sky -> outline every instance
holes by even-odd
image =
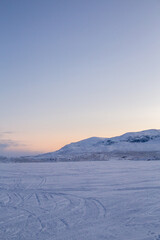
[[[160,129],[160,44],[160,0],[154,0],[66,0],[29,0],[25,1],[19,0],[0,0],[0,155],[27,155],[53,151],[68,143],[76,141],[93,136],[104,137],[110,137],[122,134],[129,131],[138,131],[146,129]]]

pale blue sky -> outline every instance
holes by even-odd
[[[92,136],[111,137],[129,131],[135,131],[152,128],[160,128],[160,72],[159,68],[160,58],[160,0],[154,0],[44,0],[29,0],[25,1],[19,0],[0,0],[0,31],[1,35],[0,42],[0,110],[1,114],[0,139],[0,155],[15,152],[14,154],[29,153],[29,151],[40,152],[52,151],[67,143]]]

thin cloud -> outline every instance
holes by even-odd
[[[16,140],[8,139],[0,139],[0,156],[4,156],[8,157],[19,156],[31,154],[31,153],[33,153],[28,150],[24,150],[29,146],[25,144],[17,141]]]
[[[41,152],[33,151],[29,150],[29,148],[28,144],[26,144],[20,141],[11,139],[13,137],[10,135],[16,132],[6,131],[0,131],[0,156],[12,157],[17,156],[34,155],[36,155],[40,153]]]
[[[0,142],[0,149],[4,149],[12,147],[15,147],[24,146],[24,144],[20,143],[17,141],[9,139],[1,139]]]
[[[25,146],[25,145],[15,140],[11,139],[10,135],[11,135],[16,132],[10,131],[0,131],[0,150],[8,149],[12,147],[16,147]]]
[[[11,131],[0,131],[0,137],[4,137],[10,135],[11,135],[15,132]]]
[[[14,133],[16,132],[10,131],[2,131],[4,132],[0,132],[5,135],[6,133],[8,135],[9,133],[9,135]]]

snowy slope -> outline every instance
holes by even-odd
[[[104,162],[62,162],[58,164],[45,163],[39,164],[30,163],[22,164],[0,164],[0,239],[3,240],[160,240],[160,223],[159,219],[160,213],[160,207],[159,194],[160,186],[159,175],[160,165],[158,161],[149,162],[145,161],[136,162],[134,161],[108,161]]]
[[[130,132],[117,137],[107,138],[102,138],[94,137],[90,138],[77,142],[69,144],[63,147],[59,150],[54,152],[43,154],[36,157],[41,158],[46,158],[67,157],[77,155],[81,155],[99,153],[106,153],[117,152],[151,152],[160,152],[160,130],[156,130],[152,129],[154,130],[147,130],[139,132]]]

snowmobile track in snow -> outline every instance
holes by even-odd
[[[160,184],[160,162],[144,162],[115,161],[111,162],[94,162],[60,163],[54,164],[48,163],[42,164],[0,164],[0,240],[84,240],[117,240],[121,239],[126,240],[160,240],[160,220],[159,222],[160,210],[159,194]]]

